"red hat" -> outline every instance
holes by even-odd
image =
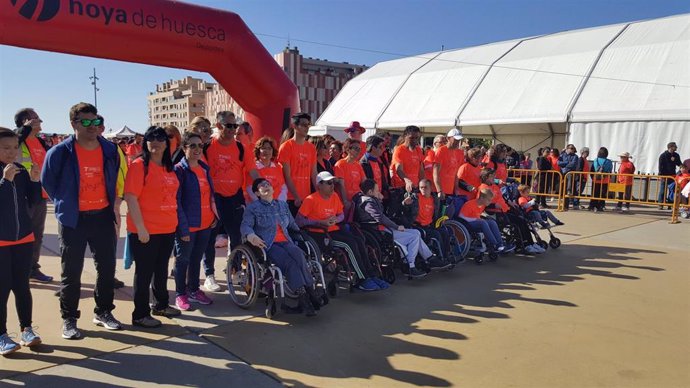
[[[349,127],[344,130],[347,134],[348,133],[356,131],[360,131],[358,132],[363,133],[365,132],[365,128],[361,127],[360,123],[357,121],[353,121],[350,125]]]

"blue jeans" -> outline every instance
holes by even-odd
[[[668,198],[668,185],[674,180],[667,178],[660,178],[659,184],[658,201],[659,204],[665,203],[666,204],[672,205],[672,203],[669,203]]]
[[[504,245],[500,231],[497,224],[494,220],[490,219],[481,219],[474,221],[469,221],[468,223],[474,232],[482,232],[489,242],[492,247],[496,248],[500,246]]]
[[[311,287],[313,284],[313,279],[308,269],[306,260],[303,251],[293,243],[289,242],[276,242],[268,249],[267,254],[271,262],[275,264],[281,271],[286,279],[291,290],[295,291],[304,286]]]
[[[181,241],[176,235],[175,242],[175,280],[176,296],[187,295],[187,288],[191,292],[196,292],[199,288],[200,265],[203,254],[207,247],[212,228],[208,228],[199,231],[190,233],[190,242]]]

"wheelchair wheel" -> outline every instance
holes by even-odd
[[[382,269],[382,276],[383,280],[390,284],[392,284],[396,281],[396,277],[395,272],[392,266],[383,266]]]
[[[253,248],[246,245],[242,244],[231,251],[227,260],[226,275],[226,279],[230,296],[234,303],[239,307],[245,309],[249,309],[255,303],[259,293],[259,269]]]
[[[475,264],[478,265],[482,265],[484,261],[484,253],[479,253],[474,259]]]
[[[322,263],[323,261],[322,253],[320,248],[316,241],[310,236],[305,233],[303,235],[304,241],[297,242],[299,247],[304,251],[308,262],[312,260]]]
[[[540,240],[539,242],[538,240],[538,245],[545,250],[547,250],[549,248],[549,244],[545,241],[544,240]]]
[[[549,244],[550,247],[554,249],[556,249],[560,247],[561,245],[561,241],[559,238],[553,237],[555,238],[550,239]]]
[[[454,220],[447,220],[442,224],[447,227],[448,227],[451,233],[450,237],[459,249],[459,258],[465,258],[470,250],[471,240],[471,235],[467,228],[459,222]]]
[[[499,256],[498,255],[496,252],[490,252],[488,256],[490,261],[494,262],[497,261]]]
[[[339,295],[340,290],[339,289],[338,279],[337,274],[334,278],[329,281],[326,288],[327,288],[327,294],[332,298],[337,298]]]
[[[267,319],[273,319],[278,312],[279,310],[280,312],[281,303],[280,299],[270,296],[268,297],[267,297],[265,301],[266,305],[265,311],[265,315]]]

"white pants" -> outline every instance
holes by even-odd
[[[432,256],[432,253],[424,241],[422,240],[420,231],[415,229],[407,229],[403,231],[393,230],[393,237],[396,242],[402,245],[406,248],[407,252],[406,258],[411,268],[415,266],[415,260],[417,255],[420,254],[425,260]]]

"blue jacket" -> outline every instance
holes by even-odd
[[[592,173],[597,172],[597,171],[601,166],[603,174],[604,173],[611,173],[613,170],[613,165],[612,161],[606,158],[596,158],[593,163],[592,166],[591,171]]]
[[[270,249],[275,239],[277,222],[280,225],[284,234],[290,242],[293,242],[288,232],[289,230],[300,231],[285,201],[274,200],[270,203],[263,200],[258,200],[251,203],[246,207],[240,227],[240,231],[243,238],[253,233],[259,236],[267,245],[266,249]]]
[[[201,227],[201,193],[198,179],[195,173],[190,167],[186,158],[182,158],[182,160],[175,166],[174,170],[180,183],[180,186],[177,195],[177,203],[178,225],[177,232],[180,237],[190,236],[189,227]],[[203,161],[199,161],[199,165],[205,170],[207,179],[209,183],[211,192],[211,207],[213,210],[214,193],[214,189],[208,166]]]
[[[70,228],[77,228],[79,216],[79,206],[80,178],[79,167],[75,145],[76,139],[73,135],[54,147],[47,152],[41,175],[41,180],[43,187],[53,201],[55,208],[56,217],[59,223]],[[109,204],[110,213],[115,223],[114,204],[119,165],[119,155],[114,144],[100,137],[98,138],[103,154],[103,170],[107,196]]]
[[[574,153],[570,154],[566,152],[559,154],[558,164],[561,169],[561,173],[565,174],[566,173],[572,171],[577,171],[579,160],[578,155]]]

